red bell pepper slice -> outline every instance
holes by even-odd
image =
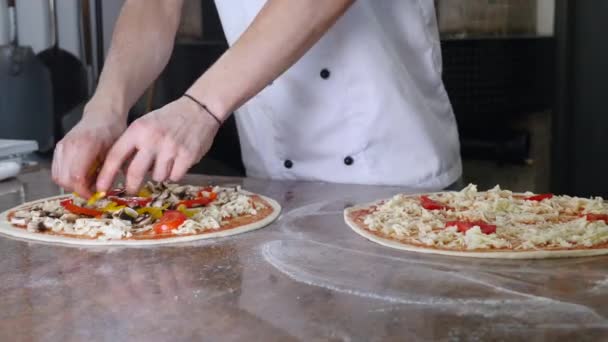
[[[608,223],[608,215],[606,214],[595,214],[589,213],[591,214],[585,214],[581,216],[583,216],[587,219],[586,220],[591,222],[596,221],[603,221],[606,223]]]
[[[440,210],[442,209],[450,210],[454,209],[450,207],[437,201],[431,199],[427,196],[426,195],[422,195],[421,197],[420,195],[420,203],[422,207],[428,210]]]
[[[203,206],[206,206],[217,198],[217,193],[216,193],[212,191],[203,190],[201,191],[200,191],[198,195],[199,197],[195,199],[181,201],[177,204],[178,208],[181,204],[187,208],[191,208]],[[205,191],[209,193],[208,197],[207,197],[203,195],[203,191]]]
[[[541,194],[529,196],[525,198],[525,200],[536,201],[540,202],[541,201],[545,199],[549,199],[553,197],[554,195],[550,193],[546,193],[548,194]]]
[[[204,198],[200,198],[189,200],[184,200],[179,202],[177,206],[183,205],[187,208],[192,208],[196,207],[205,206],[212,202],[214,200],[210,198],[206,198],[202,197]]]
[[[103,215],[103,212],[98,210],[83,207],[73,204],[73,200],[72,199],[68,199],[60,202],[60,205],[71,213],[79,215],[83,215],[93,217],[99,217]]]
[[[161,234],[170,232],[174,229],[176,229],[184,222],[189,218],[186,215],[178,211],[166,211],[156,224],[152,227],[157,234]]]
[[[496,225],[492,225],[485,222],[481,220],[475,221],[450,221],[446,222],[445,226],[448,227],[453,226],[457,227],[457,231],[464,233],[475,226],[479,226],[482,233],[487,234],[491,234],[496,232]]]
[[[198,192],[198,196],[200,197],[204,196],[201,194],[204,192],[212,193],[216,195],[213,191],[213,187],[208,187],[204,188]]]
[[[108,197],[109,199],[110,200],[118,204],[118,205],[122,205],[132,207],[137,207],[135,206],[143,207],[145,206],[152,201],[152,198],[132,197],[123,198],[117,197]]]

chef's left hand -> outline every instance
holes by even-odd
[[[126,189],[131,193],[137,192],[147,172],[153,167],[152,178],[156,181],[178,181],[184,176],[190,167],[201,159],[210,148],[219,127],[217,122],[197,104],[189,99],[183,97],[145,115],[133,122],[111,148],[97,179],[97,191],[106,191],[111,187],[118,172],[126,161],[132,157],[126,172]]]

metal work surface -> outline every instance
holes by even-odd
[[[598,340],[608,338],[608,257],[550,260],[486,260],[417,254],[384,248],[362,239],[343,223],[342,211],[345,206],[389,196],[401,190],[397,188],[213,178],[190,176],[184,182],[205,184],[211,179],[221,183],[241,183],[246,189],[272,197],[284,206],[280,219],[267,228],[237,236],[177,245],[139,248],[111,247],[80,248],[21,241],[0,236],[0,334],[3,340],[147,340],[276,340],[334,340],[359,341],[387,339],[408,341],[421,340],[551,340],[564,337],[570,340]],[[22,202],[58,194],[59,190],[52,184],[48,170],[23,174],[18,180],[0,183],[0,209],[5,210]]]

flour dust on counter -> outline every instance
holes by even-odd
[[[602,197],[583,198],[552,194],[516,193],[496,187],[486,191],[478,191],[475,185],[471,184],[459,192],[443,192],[417,195],[397,194],[391,198],[345,209],[344,220],[357,233],[367,239],[385,246],[408,251],[480,258],[535,259],[592,256],[608,254],[608,205]]]
[[[501,318],[512,327],[522,328],[532,325],[542,325],[546,327],[563,327],[583,324],[589,326],[608,328],[608,320],[583,303],[570,302],[560,298],[557,284],[536,284],[529,280],[529,273],[554,277],[560,273],[549,267],[530,268],[515,264],[498,266],[489,264],[455,266],[454,259],[439,261],[430,259],[402,258],[364,252],[322,243],[303,240],[274,240],[261,245],[262,256],[270,264],[286,276],[298,282],[348,296],[354,296],[377,302],[381,309],[389,305],[391,310],[410,310],[413,306],[419,310],[432,309],[454,315],[477,316],[494,319]],[[591,289],[591,281],[584,284]],[[502,270],[500,274],[493,273],[498,269]]]
[[[136,196],[128,194],[124,188],[117,188],[110,191],[97,193],[87,200],[76,195],[66,196],[58,196],[28,203],[7,211],[0,215],[0,233],[14,237],[45,242],[84,245],[152,245],[192,241],[234,235],[265,227],[277,218],[282,208],[277,202],[267,197],[249,192],[237,186],[204,185],[204,186],[148,182]]]

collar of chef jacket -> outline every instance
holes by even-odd
[[[441,54],[433,1],[425,0],[358,0],[338,21],[298,62],[260,93],[237,110],[236,116],[243,157],[248,176],[263,178],[385,185],[400,185],[419,190],[437,190],[447,186],[459,178],[462,172],[458,134],[454,115],[441,78]],[[264,4],[264,0],[221,0],[216,3],[228,42],[233,44],[251,22]]]

